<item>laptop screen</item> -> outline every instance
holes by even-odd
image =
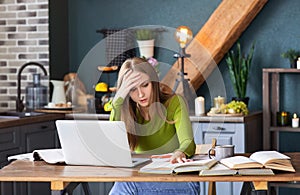
[[[124,122],[120,121],[110,121],[88,120],[57,120],[56,123],[58,134],[62,148],[67,164],[76,165],[116,166],[125,167],[131,167],[133,166],[130,148],[128,143],[127,134]]]

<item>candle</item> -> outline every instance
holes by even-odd
[[[204,97],[200,96],[200,97],[195,98],[195,115],[198,116],[199,116],[205,113],[205,101]]]
[[[216,97],[214,99],[214,107],[217,108],[221,108],[221,104],[222,106],[225,102],[225,98],[220,96]]]
[[[292,127],[294,128],[298,128],[299,126],[299,118],[298,118],[296,113],[293,114],[292,123]]]
[[[284,111],[280,112],[277,112],[277,125],[280,126],[288,126],[289,124],[289,112],[285,112]]]

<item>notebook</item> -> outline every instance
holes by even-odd
[[[58,134],[66,164],[73,165],[86,165],[103,166],[126,167],[133,167],[149,160],[146,158],[132,158],[131,151],[129,145],[124,121],[110,121],[88,120],[57,120],[56,123]]]

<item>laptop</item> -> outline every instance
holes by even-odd
[[[57,120],[56,123],[58,134],[66,164],[71,165],[82,165],[103,166],[126,167],[133,167],[149,160],[149,158],[132,158],[131,151],[129,146],[125,124],[123,121],[110,121],[88,120]]]

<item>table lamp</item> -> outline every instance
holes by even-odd
[[[179,53],[174,54],[174,57],[178,59],[180,58],[181,66],[181,72],[177,74],[180,75],[180,79],[176,79],[173,91],[177,91],[176,90],[181,80],[182,82],[185,80],[184,75],[188,75],[185,73],[184,72],[184,58],[189,57],[190,57],[190,54],[186,54],[185,50],[186,46],[190,43],[193,37],[192,31],[191,31],[189,27],[185,26],[180,26],[176,29],[175,34],[175,39],[179,44],[180,48]]]
[[[174,57],[178,59],[178,63],[182,64],[181,65],[181,71],[177,73],[179,77],[175,80],[175,83],[173,89],[174,93],[176,91],[180,83],[182,83],[182,95],[186,98],[189,105],[190,112],[193,112],[194,104],[191,103],[194,102],[193,94],[193,90],[192,90],[190,85],[189,84],[189,79],[185,79],[185,75],[187,75],[188,74],[184,72],[184,62],[185,58],[189,57],[192,55],[186,53],[185,50],[186,46],[190,43],[193,37],[193,34],[189,27],[185,26],[180,26],[176,29],[175,34],[175,40],[179,43],[180,49],[179,48],[179,53],[174,54]]]

